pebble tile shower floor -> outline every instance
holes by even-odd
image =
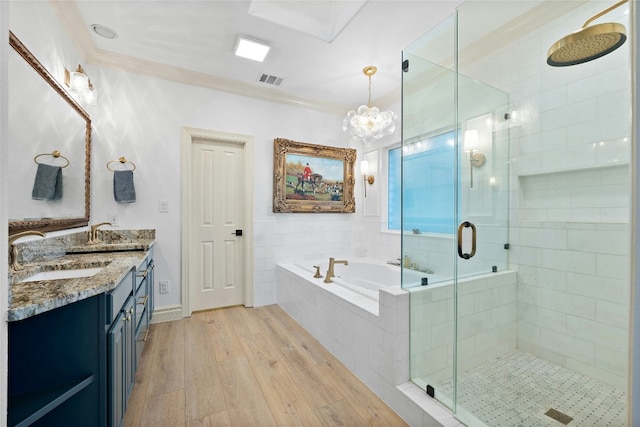
[[[573,418],[567,425],[585,427],[626,427],[626,393],[589,377],[576,373],[522,351],[514,351],[488,363],[471,370],[461,375],[458,391],[458,404],[488,426],[495,427],[540,427],[545,426],[560,427],[564,425],[544,414],[550,409],[554,409]],[[452,384],[450,380],[436,386],[436,390],[450,397],[452,392]]]

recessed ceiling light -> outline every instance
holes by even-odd
[[[263,62],[267,54],[270,49],[270,46],[264,42],[246,37],[247,36],[239,36],[236,45],[235,51],[235,55],[253,60],[259,62]]]
[[[110,39],[114,39],[118,37],[118,35],[116,31],[106,26],[99,24],[92,24],[90,27],[96,34],[102,37]]]

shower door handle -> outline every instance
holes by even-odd
[[[459,225],[457,235],[457,248],[459,257],[465,259],[470,259],[475,255],[476,251],[476,228],[474,224],[470,222],[466,221]],[[464,228],[469,228],[470,226],[472,233],[472,245],[470,253],[463,253],[462,244],[462,232]]]

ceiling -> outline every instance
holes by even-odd
[[[51,5],[77,45],[88,64],[116,67],[130,71],[260,98],[302,105],[326,111],[343,113],[368,101],[368,80],[361,70],[368,65],[378,66],[378,72],[372,79],[372,98],[375,104],[384,107],[399,100],[400,95],[402,50],[451,14],[462,1],[400,0],[291,0],[222,1],[216,0],[180,1],[164,0],[83,0],[79,1],[52,1]],[[233,50],[239,34],[265,41],[271,45],[271,50],[263,63],[233,56]],[[119,33],[116,39],[101,38],[90,30],[90,24],[106,25]],[[257,80],[262,73],[284,78],[280,86],[268,85]]]

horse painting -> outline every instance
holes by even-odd
[[[316,192],[316,187],[320,187],[322,183],[323,178],[321,174],[315,173],[311,174],[308,180],[304,180],[304,175],[301,173],[297,173],[297,178],[298,182],[295,187],[295,191],[304,192],[304,183],[311,185],[314,195]],[[297,189],[300,187],[300,190]]]

